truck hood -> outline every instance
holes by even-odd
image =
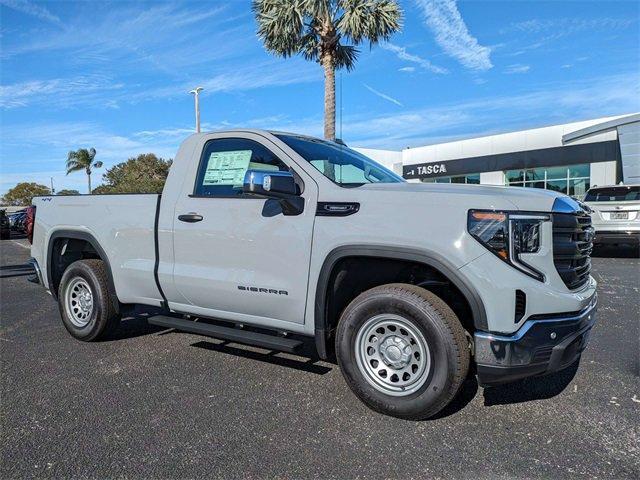
[[[392,192],[417,194],[418,193],[427,193],[441,195],[469,196],[469,207],[473,209],[473,197],[482,198],[487,201],[487,197],[499,199],[512,205],[516,210],[528,211],[551,212],[556,198],[568,196],[553,191],[533,188],[478,185],[431,183],[388,183],[366,184],[356,188],[359,190],[376,192]]]

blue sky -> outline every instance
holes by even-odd
[[[205,87],[201,101],[203,128],[219,129],[237,126],[281,129],[322,136],[323,82],[321,67],[298,58],[279,59],[266,52],[258,39],[249,1],[131,2],[0,0],[0,137],[0,195],[20,180],[48,184],[53,175],[56,189],[75,188],[85,192],[86,178],[81,172],[65,176],[64,166],[67,150],[93,146],[107,167],[145,151],[172,158],[179,143],[193,131],[193,98],[186,92],[198,84]],[[342,137],[353,146],[396,149],[458,138],[640,111],[640,47],[639,2],[503,1],[401,0],[405,12],[404,29],[383,46],[363,47],[355,71],[338,74],[338,110],[342,112]]]

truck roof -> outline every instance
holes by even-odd
[[[232,129],[227,129],[215,130],[197,133],[192,134],[191,136],[203,136],[212,134],[225,133],[246,133],[265,134],[265,133],[273,135],[288,135],[300,137],[318,139],[322,140],[321,138],[313,135],[303,134],[294,132],[290,132],[277,130],[260,129],[248,128],[234,128]]]

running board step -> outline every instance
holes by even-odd
[[[211,324],[197,322],[180,318],[159,315],[148,318],[148,323],[167,328],[173,328],[181,331],[227,340],[238,343],[251,345],[273,350],[293,353],[302,345],[302,341],[266,334],[243,330],[244,329],[234,328]]]

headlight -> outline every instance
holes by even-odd
[[[549,215],[541,214],[523,214],[516,212],[470,210],[468,216],[468,229],[469,233],[499,258],[526,274],[540,281],[544,281],[544,275],[522,259],[520,255],[535,253],[539,251],[541,244],[541,225],[550,219]]]

